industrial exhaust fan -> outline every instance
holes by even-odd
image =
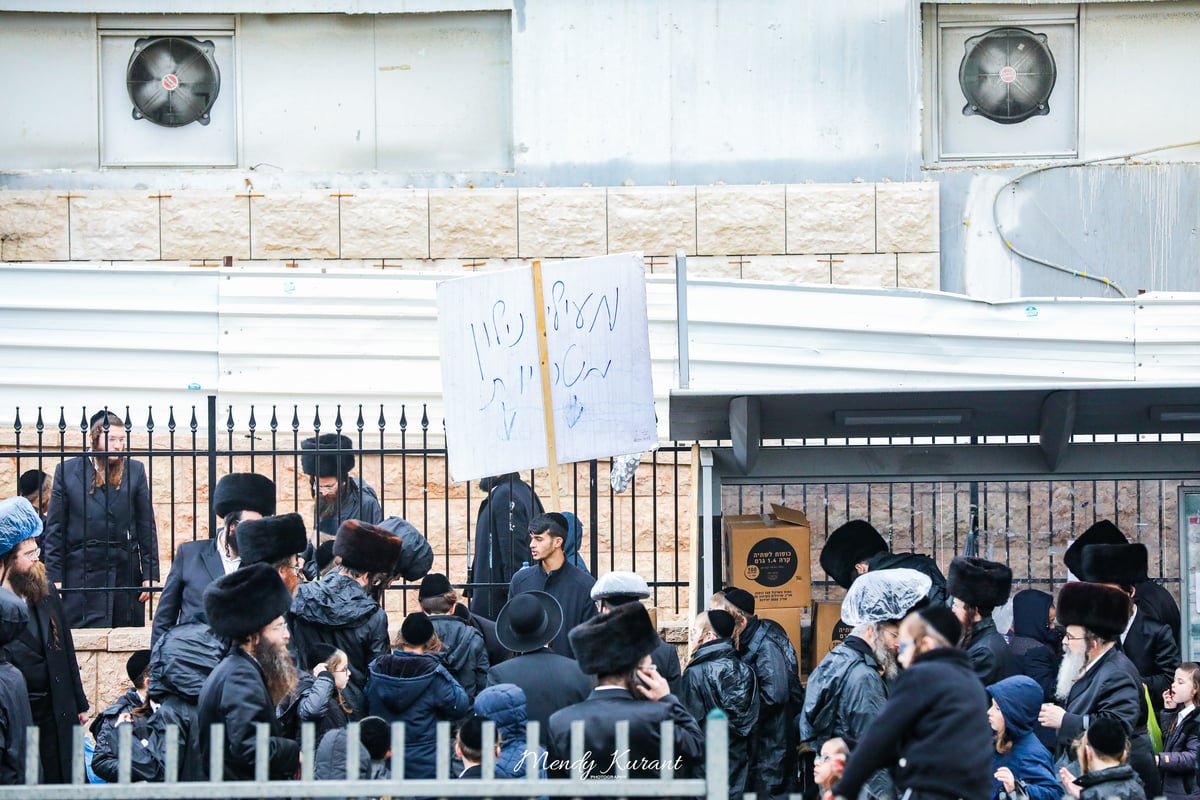
[[[220,73],[213,55],[215,47],[212,41],[200,41],[193,37],[181,36],[157,36],[137,39],[126,72],[127,91],[134,107],[132,113],[134,119],[144,119],[163,127],[181,127],[196,121],[205,126],[210,122],[209,113],[220,92]]]
[[[959,68],[959,83],[967,102],[961,111],[965,116],[978,115],[1001,124],[1015,124],[1035,116],[1049,114],[1049,99],[1055,85],[1057,74],[1054,56],[1047,43],[1047,36],[1019,27],[1000,27],[969,38],[964,42],[965,52]]]

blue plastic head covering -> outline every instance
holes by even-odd
[[[40,517],[29,501],[22,497],[13,497],[0,502],[0,555],[6,554],[24,540],[38,536],[42,533],[43,525]]]
[[[914,606],[925,598],[932,584],[931,577],[913,569],[898,569],[872,570],[858,577],[848,590],[841,608],[841,618],[848,626],[855,627],[865,624],[903,619]]]

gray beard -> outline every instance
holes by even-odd
[[[1087,663],[1086,653],[1076,655],[1067,650],[1061,662],[1057,678],[1055,696],[1062,702],[1066,701],[1073,685],[1081,676],[1083,670]]]
[[[883,637],[881,632],[877,630],[875,640],[872,644],[872,652],[877,662],[881,667],[885,681],[891,682],[899,675],[899,665],[895,657],[883,641]]]

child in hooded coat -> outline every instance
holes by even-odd
[[[996,750],[993,757],[993,800],[1061,800],[1063,789],[1055,774],[1052,756],[1035,734],[1038,715],[1043,701],[1043,691],[1037,682],[1028,676],[1018,675],[1000,681],[987,687],[992,703],[988,713],[989,722],[996,733]]]

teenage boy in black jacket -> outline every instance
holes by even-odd
[[[905,667],[892,688],[888,701],[857,747],[851,753],[841,780],[833,787],[832,795],[839,798],[856,798],[865,782],[876,770],[894,765],[898,795],[914,800],[960,798],[985,798],[991,796],[991,755],[994,749],[994,738],[987,720],[988,696],[974,672],[967,654],[950,643],[960,640],[961,626],[953,612],[944,606],[931,606],[909,615],[901,625],[899,639],[899,662]]]

